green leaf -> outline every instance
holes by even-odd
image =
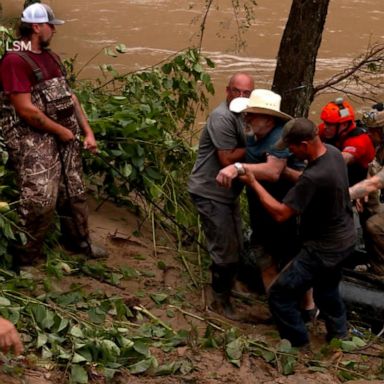
[[[355,347],[361,348],[365,346],[366,346],[366,342],[362,339],[356,336],[353,336],[352,338],[352,342],[357,346]]]
[[[73,327],[72,327],[69,333],[73,336],[79,338],[84,338],[84,335],[80,327],[79,326],[75,326]]]
[[[0,306],[10,306],[11,304],[10,300],[4,297],[0,297]]]
[[[124,45],[126,44],[119,44],[115,46],[116,51],[119,53],[126,53],[128,50],[126,46]]]
[[[346,340],[347,341],[343,340],[341,342],[341,349],[346,352],[350,352],[356,349],[358,349],[357,348],[356,344],[352,341]]]
[[[276,355],[272,351],[268,351],[264,350],[262,352],[261,350],[261,355],[265,361],[269,363],[275,360]]]
[[[241,364],[240,360],[242,356],[244,347],[244,343],[243,338],[239,337],[226,345],[226,353],[228,358],[230,362],[239,367],[241,366]]]
[[[292,346],[290,342],[286,339],[282,339],[279,344],[278,347],[278,351],[285,353],[291,353],[292,351]]]
[[[153,362],[153,357],[146,359],[140,361],[135,364],[128,366],[128,368],[131,374],[138,374],[142,373],[146,371],[152,366]]]
[[[90,320],[92,322],[96,324],[101,324],[105,321],[106,315],[105,311],[104,313],[100,308],[91,308],[87,313]]]
[[[133,347],[135,351],[142,355],[146,357],[149,357],[150,353],[149,350],[148,345],[140,341],[136,341]]]
[[[40,348],[47,343],[48,339],[47,335],[43,333],[38,333],[38,335],[36,343],[36,348],[38,349]]]
[[[154,293],[150,294],[151,299],[157,304],[160,305],[164,303],[167,300],[168,296],[167,294],[161,293]]]
[[[73,383],[80,384],[87,384],[88,382],[88,375],[86,371],[82,366],[78,365],[72,365],[71,370],[71,380]]]
[[[87,361],[87,359],[81,355],[77,353],[74,353],[72,360],[72,363],[76,364],[79,363]]]

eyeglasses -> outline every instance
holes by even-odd
[[[242,96],[245,97],[249,98],[251,94],[252,90],[241,90],[235,87],[228,87],[228,90],[234,95],[238,97]]]

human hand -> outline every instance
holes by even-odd
[[[238,172],[234,165],[229,165],[222,169],[221,169],[216,178],[216,182],[221,186],[226,188],[230,188],[232,183],[232,180],[238,176]]]
[[[14,325],[9,321],[5,319],[0,317],[0,349],[6,354],[12,348],[15,354],[16,355],[20,355],[24,349],[18,333]]]
[[[64,127],[63,128],[57,135],[60,141],[65,142],[69,142],[74,140],[75,138],[75,137],[72,131]]]
[[[94,133],[89,133],[85,136],[83,144],[84,149],[86,149],[93,153],[96,153],[97,151],[97,143],[93,134]]]
[[[255,177],[253,173],[251,172],[247,172],[247,173],[241,176],[239,176],[239,178],[243,183],[248,185],[251,186],[256,182],[257,182]]]
[[[362,213],[364,210],[364,205],[368,200],[368,196],[366,196],[360,199],[357,199],[354,201],[356,209],[358,213]]]

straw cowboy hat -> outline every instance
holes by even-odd
[[[268,115],[277,117],[285,121],[291,120],[293,117],[280,111],[281,96],[269,90],[263,89],[254,89],[249,98],[240,97],[232,100],[228,108],[233,112],[238,113],[244,112],[249,113],[256,113]]]

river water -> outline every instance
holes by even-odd
[[[180,0],[116,0],[112,1],[100,0],[45,0],[53,8],[57,17],[65,19],[67,23],[57,28],[57,33],[52,44],[53,49],[64,57],[71,57],[78,54],[76,67],[80,68],[105,47],[117,43],[124,43],[129,50],[126,54],[115,59],[100,54],[87,65],[81,73],[81,79],[98,76],[98,64],[111,63],[121,72],[135,71],[155,64],[174,53],[191,45],[197,45],[199,41],[198,31],[203,14],[203,5],[206,1]],[[272,82],[276,56],[291,4],[290,0],[258,0],[258,6],[254,8],[255,19],[244,37],[247,46],[239,52],[236,51],[234,36],[236,29],[235,19],[230,0],[218,0],[219,8],[215,7],[210,11],[202,45],[204,53],[216,62],[217,66],[211,74],[216,88],[216,95],[211,98],[209,107],[214,107],[223,97],[227,78],[234,72],[240,70],[247,71],[254,75],[256,86],[262,88],[269,88]],[[370,42],[384,42],[384,0],[331,0],[323,38],[317,61],[316,81],[321,82],[351,63],[353,58],[364,52]],[[20,14],[24,0],[1,0],[3,17],[16,17]],[[333,98],[333,94],[318,96],[311,109],[311,117],[318,121],[318,111],[323,104]],[[359,110],[369,108],[369,104],[356,106]]]

